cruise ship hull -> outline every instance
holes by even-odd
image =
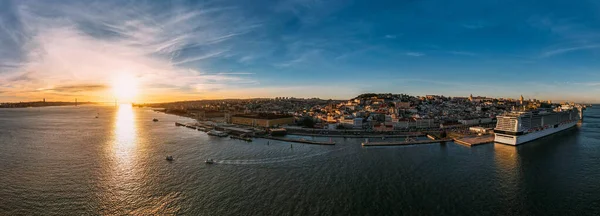
[[[495,133],[495,142],[504,144],[513,145],[517,145],[525,143],[540,138],[559,132],[565,130],[574,126],[577,124],[577,121],[573,121],[573,122],[562,124],[556,127],[534,132],[521,135],[511,135],[499,133]]]

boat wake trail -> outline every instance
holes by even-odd
[[[304,159],[318,156],[337,151],[339,151],[346,148],[340,148],[342,149],[338,149],[330,151],[326,151],[314,153],[306,153],[302,154],[292,155],[282,157],[270,158],[258,159],[236,160],[215,160],[214,163],[216,164],[239,165],[249,165],[264,164],[281,163],[285,162],[301,160]]]

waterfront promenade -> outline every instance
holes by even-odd
[[[362,146],[390,146],[409,145],[430,144],[435,143],[439,143],[451,141],[453,140],[449,138],[445,138],[447,139],[427,140],[413,140],[409,141],[389,142],[364,142],[363,141]]]
[[[309,136],[320,137],[333,137],[354,138],[379,138],[383,137],[388,138],[397,138],[414,137],[425,136],[425,133],[417,132],[409,132],[402,134],[380,134],[374,133],[357,135],[349,134],[328,134],[308,133],[288,132],[289,135]]]
[[[305,144],[322,145],[335,145],[335,142],[330,141],[328,142],[322,141],[318,141],[302,139],[293,139],[280,137],[279,137],[266,136],[261,138],[267,139],[289,142],[301,143]]]

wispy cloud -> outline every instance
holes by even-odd
[[[242,72],[219,72],[221,73],[217,73],[217,75],[253,75],[256,73]]]
[[[406,52],[405,55],[414,57],[418,57],[425,56],[425,55],[424,53],[416,52]]]
[[[250,62],[256,58],[255,56],[251,55],[247,55],[242,57],[237,61],[241,63],[245,63]]]
[[[583,50],[599,49],[600,48],[600,44],[591,44],[589,45],[584,45],[568,47],[560,48],[547,51],[541,53],[540,57],[544,58],[562,54],[565,53],[578,51]]]
[[[298,55],[296,55],[293,59],[286,61],[274,64],[275,67],[285,68],[286,67],[290,67],[314,58],[320,56],[321,50],[315,49],[313,50],[307,50]]]
[[[583,21],[576,18],[556,18],[552,16],[533,16],[528,19],[529,25],[536,29],[551,33],[551,36],[560,38],[559,42],[550,46],[540,53],[536,58],[545,58],[572,52],[578,52],[576,51],[599,49],[600,47],[600,32],[596,28],[587,26]]]
[[[576,85],[581,85],[595,87],[600,87],[600,81],[592,81],[590,82],[578,82],[570,83]]]
[[[564,42],[566,40],[569,42],[587,42],[596,40],[600,38],[600,31],[597,30],[597,28],[586,26],[582,20],[578,20],[575,18],[557,18],[550,16],[533,16],[528,19],[528,24],[534,28],[549,32],[556,36],[562,37]]]
[[[458,51],[447,51],[447,53],[454,55],[470,56],[476,56],[477,54],[472,52]]]
[[[17,49],[14,56],[24,56],[23,60],[5,59],[0,60],[0,80],[10,80],[0,86],[0,92],[14,92],[25,98],[32,96],[22,89],[36,90],[43,89],[47,91],[65,94],[74,94],[85,91],[93,92],[88,96],[98,98],[111,94],[107,92],[113,77],[123,73],[134,75],[140,86],[147,86],[143,94],[162,93],[161,89],[152,84],[161,83],[182,88],[206,84],[215,85],[253,85],[257,83],[246,73],[238,73],[234,72],[209,75],[202,67],[187,68],[185,64],[212,58],[221,58],[229,56],[233,45],[245,35],[261,27],[260,22],[243,17],[236,8],[226,7],[212,7],[190,8],[186,5],[171,4],[167,9],[158,4],[147,4],[143,3],[127,4],[105,1],[83,2],[75,1],[68,4],[59,4],[43,1],[24,1],[15,3],[17,24],[21,23],[20,31],[7,33],[5,20],[0,20],[0,39],[16,35],[22,54]]]
[[[217,51],[215,52],[202,55],[184,59],[173,63],[173,64],[177,65],[186,63],[198,61],[221,56],[227,52],[226,50],[220,50],[222,51]]]
[[[396,39],[397,37],[397,35],[393,35],[389,34],[384,36],[386,37],[384,38],[389,39]]]
[[[50,88],[46,89],[42,89],[40,90],[46,91],[67,92],[71,93],[80,92],[86,92],[104,90],[105,90],[111,87],[108,86],[103,84],[78,84],[74,85],[63,85]]]

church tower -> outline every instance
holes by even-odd
[[[522,95],[521,94],[519,101],[521,105],[523,105],[524,99]]]

